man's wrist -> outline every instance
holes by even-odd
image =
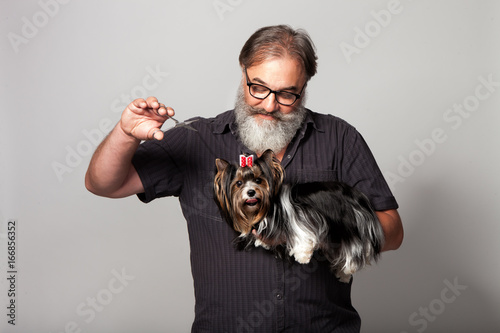
[[[122,141],[122,140],[128,143],[132,143],[137,144],[141,142],[141,140],[135,137],[130,133],[128,133],[124,130],[120,121],[116,126],[114,130],[117,134],[119,136],[119,140]]]

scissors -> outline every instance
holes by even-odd
[[[176,119],[170,116],[165,116],[167,117],[172,120],[173,120],[175,124],[174,127],[184,127],[190,130],[197,132],[197,130],[191,126],[189,124],[198,120],[191,120],[180,122]]]
[[[192,120],[181,122],[180,122],[176,119],[168,115],[169,114],[161,115],[159,114],[158,110],[156,110],[157,115],[170,119],[175,123],[174,127],[184,127],[190,130],[197,132],[197,130],[191,126],[189,124],[198,120]],[[166,109],[166,106],[160,104],[160,108],[163,107]]]

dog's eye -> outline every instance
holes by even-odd
[[[237,181],[236,184],[237,187],[241,187],[243,183],[242,181]]]
[[[262,180],[261,178],[255,178],[254,181],[255,183],[260,184],[261,184]]]

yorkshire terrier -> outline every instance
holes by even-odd
[[[340,281],[348,283],[354,273],[379,258],[384,241],[383,230],[366,196],[359,191],[341,182],[291,184],[284,184],[284,170],[272,151],[268,150],[259,158],[240,156],[240,166],[235,166],[222,159],[216,159],[217,171],[214,182],[215,198],[223,216],[230,226],[240,234],[236,241],[240,249],[247,248],[251,245],[260,246],[278,253],[283,252],[300,263],[309,263],[314,251],[319,250],[330,263],[332,271]]]

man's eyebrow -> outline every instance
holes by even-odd
[[[295,86],[290,86],[277,90],[278,91],[296,91],[299,89]],[[256,77],[257,78],[253,78],[253,82],[254,81],[257,83],[265,86],[268,87],[265,81],[261,80],[260,78]]]

